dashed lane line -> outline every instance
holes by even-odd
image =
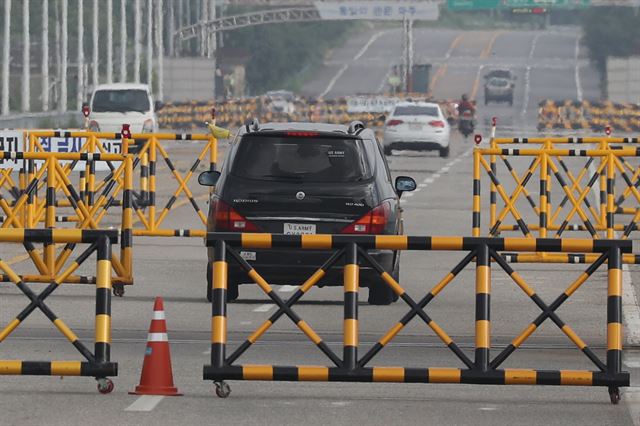
[[[148,412],[153,410],[165,396],[153,395],[142,395],[135,401],[124,410],[128,412]]]
[[[254,309],[253,308],[253,312],[267,312],[273,308],[275,307],[275,305],[270,303],[268,303],[259,306]]]

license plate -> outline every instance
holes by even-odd
[[[423,126],[422,124],[409,124],[409,129],[412,130],[422,130]]]
[[[240,254],[241,258],[247,261],[255,261],[256,259],[256,252],[248,251],[240,251]]]
[[[316,233],[316,224],[304,224],[288,223],[284,223],[284,234],[291,235],[314,234]]]

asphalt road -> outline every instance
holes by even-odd
[[[384,424],[473,425],[520,424],[631,425],[640,421],[635,388],[625,391],[621,405],[611,406],[606,389],[572,387],[388,384],[231,382],[232,394],[228,399],[217,399],[211,383],[202,380],[202,366],[209,363],[211,308],[204,298],[206,253],[201,240],[193,238],[135,239],[135,284],[112,302],[112,359],[120,364],[113,394],[98,395],[92,378],[21,377],[5,376],[0,380],[0,424],[149,424],[305,424],[309,425]],[[447,98],[472,90],[481,65],[501,61],[518,64],[518,90],[514,107],[492,105],[480,114],[531,123],[538,99],[557,93],[575,97],[575,32],[561,29],[552,32],[466,33],[418,30],[416,50],[439,59],[447,68],[437,80],[436,93]],[[471,143],[454,136],[450,158],[444,159],[429,153],[396,152],[389,160],[393,175],[411,175],[420,185],[416,192],[403,195],[405,230],[408,235],[471,235]],[[398,51],[393,29],[372,40],[373,34],[361,34],[333,53],[336,65],[327,65],[327,70],[350,66],[336,79],[332,93],[345,94],[380,87],[392,53]],[[138,383],[154,296],[164,297],[175,383],[184,396],[159,398],[128,395]],[[474,270],[470,266],[429,305],[428,312],[470,356],[474,350]],[[557,313],[602,358],[606,347],[606,271],[600,270]],[[419,367],[463,367],[424,324],[415,320],[372,361],[372,365]],[[540,312],[515,284],[494,266],[492,285],[492,355],[503,349]],[[545,324],[505,363],[505,368],[592,369],[593,365],[553,324]],[[39,312],[34,312],[0,347],[0,359],[46,360],[51,359],[79,359],[79,355]],[[289,365],[328,365],[329,361],[284,317],[240,361],[246,363]],[[458,252],[406,252],[402,257],[400,284],[416,299],[427,293],[465,254]],[[340,288],[321,288],[310,291],[294,309],[339,353],[341,348],[342,306]],[[46,300],[49,305],[87,344],[92,341],[94,314],[92,287],[66,284]],[[236,347],[276,309],[256,286],[241,286],[239,301],[229,305],[229,346]],[[585,265],[519,265],[514,266],[548,303],[585,270]],[[403,302],[384,307],[359,304],[361,352],[371,346],[410,309]],[[28,303],[12,285],[0,284],[0,324],[7,324]],[[179,203],[166,220],[167,228],[201,227],[189,203]],[[167,145],[179,173],[186,173],[199,149],[196,144]],[[640,358],[637,346],[625,352],[625,367],[632,372],[632,384],[636,384]],[[177,183],[159,166],[160,199],[166,200]],[[583,96],[597,96],[587,63],[581,66]],[[311,86],[325,90],[332,72],[322,72]],[[3,260],[11,260],[21,247],[2,247]],[[34,269],[27,261],[11,263],[18,272]],[[276,289],[284,299],[292,294],[293,288],[281,285]],[[523,84],[529,66],[529,95]],[[634,267],[630,269],[631,280],[640,282]],[[370,42],[369,47],[357,61],[352,59]],[[380,62],[373,70],[363,61]],[[190,184],[200,198],[205,192]],[[563,66],[542,68],[541,63]],[[366,288],[359,299],[366,300]]]
[[[430,86],[435,99],[459,99],[462,93],[467,93],[477,101],[481,130],[486,130],[493,116],[498,117],[499,131],[508,132],[535,131],[538,103],[545,99],[600,99],[598,73],[588,61],[585,50],[580,46],[580,29],[553,27],[545,31],[461,31],[442,29],[414,28],[415,63],[432,63]],[[330,53],[315,75],[314,80],[304,86],[303,93],[311,95],[323,95],[328,98],[348,95],[382,93],[389,89],[386,85],[387,77],[392,65],[399,63],[402,50],[402,32],[399,27],[372,30],[349,39],[343,47]],[[491,103],[488,107],[484,107],[483,76],[491,67],[508,67],[517,75],[514,105]]]

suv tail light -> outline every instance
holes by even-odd
[[[443,121],[439,120],[433,120],[435,121],[430,121],[429,124],[432,127],[444,128],[445,127],[445,123]]]
[[[214,227],[216,231],[243,232],[255,232],[259,230],[256,225],[249,221],[220,199],[216,198],[212,201],[213,216],[215,219],[215,225]]]
[[[394,126],[405,123],[402,121],[404,120],[395,119],[391,119],[385,124],[388,126]]]
[[[391,216],[391,207],[390,202],[386,201],[376,207],[366,214],[354,222],[345,227],[341,232],[347,234],[382,234],[387,223]]]

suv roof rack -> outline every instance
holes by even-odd
[[[352,121],[349,126],[348,129],[348,134],[353,134],[357,135],[360,132],[365,129],[365,124],[361,121]]]

